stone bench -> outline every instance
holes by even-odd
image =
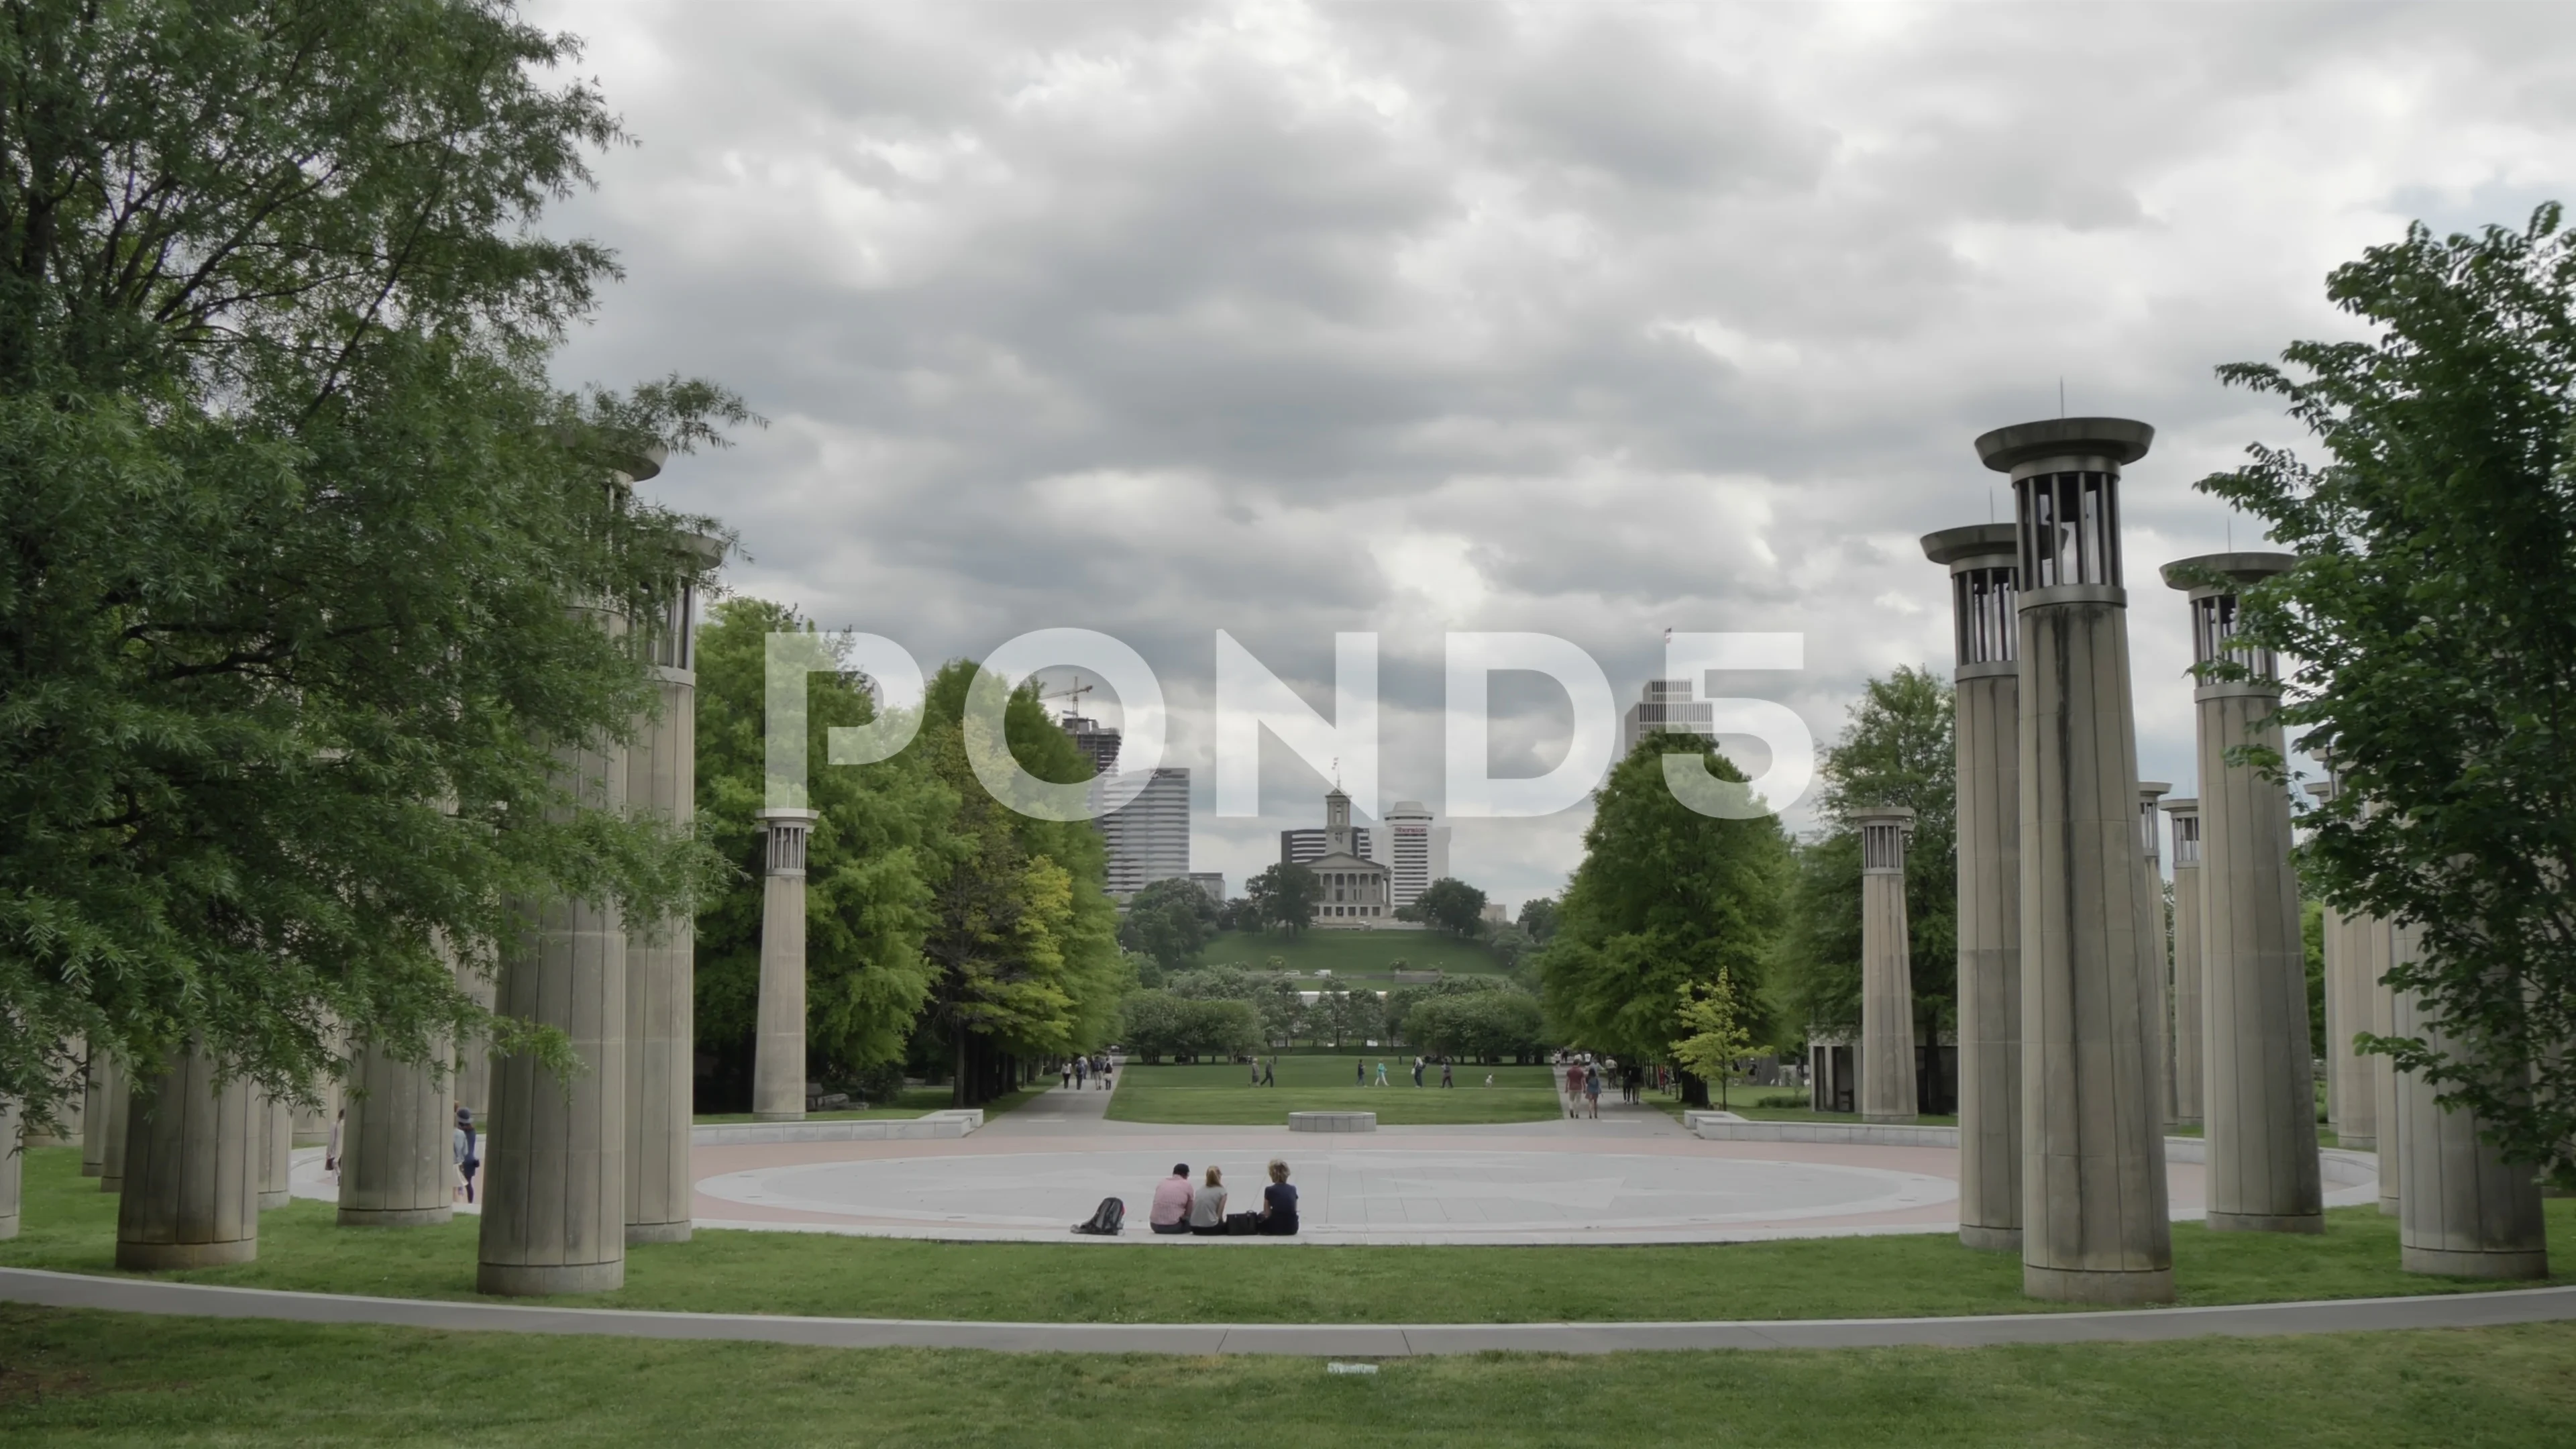
[[[1352,1111],[1303,1111],[1289,1113],[1288,1122],[1291,1131],[1337,1133],[1374,1132],[1377,1128],[1377,1118],[1374,1112]]]

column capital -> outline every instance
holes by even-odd
[[[755,817],[766,824],[766,874],[775,877],[803,877],[806,869],[808,837],[819,812],[813,809],[790,807],[775,807],[759,811]]]

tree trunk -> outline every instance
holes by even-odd
[[[1684,1071],[1679,1073],[1682,1089],[1682,1102],[1687,1107],[1706,1108],[1710,1106],[1708,1083],[1694,1073]]]

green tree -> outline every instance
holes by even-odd
[[[2373,330],[2370,340],[2292,343],[2281,367],[2246,362],[2219,369],[2222,380],[2283,399],[2322,456],[2256,445],[2245,468],[2202,479],[2200,489],[2258,517],[2298,566],[2244,592],[2241,632],[2291,661],[2280,723],[2331,749],[2345,787],[2314,813],[2298,858],[2303,883],[2343,912],[2375,914],[2420,933],[2420,947],[2384,978],[2419,997],[2445,1037],[2375,1040],[2397,1066],[2439,1084],[2444,1101],[2474,1110],[2509,1158],[2576,1180],[2576,933],[2576,608],[2576,318],[2576,254],[2552,202],[2521,228],[2438,238],[2422,225],[2329,274],[2328,299]],[[2221,660],[2210,677],[2242,676],[2242,665]],[[2283,761],[2251,757],[2278,779]]]
[[[1559,909],[1558,903],[1553,897],[1534,897],[1524,902],[1518,915],[1517,924],[1533,945],[1544,946],[1553,935],[1556,928]]]
[[[1150,1064],[1168,1057],[1190,1062],[1204,1056],[1226,1058],[1255,1052],[1262,1043],[1260,1019],[1252,1003],[1238,998],[1183,997],[1160,989],[1131,992],[1122,1003],[1122,1044]]]
[[[1728,973],[1721,972],[1714,982],[1684,986],[1680,991],[1677,1018],[1678,1039],[1670,1045],[1673,1061],[1703,1082],[1713,1080],[1720,1086],[1719,1107],[1727,1106],[1726,1088],[1752,1046],[1750,1003],[1737,992]]]
[[[1929,1042],[1956,1014],[1956,841],[1954,703],[1951,688],[1929,669],[1901,667],[1889,677],[1869,681],[1840,738],[1820,759],[1821,808],[1830,826],[1824,839],[1799,851],[1789,926],[1782,936],[1770,995],[1788,1009],[1775,1034],[1791,1036],[1813,1025],[1849,1032],[1859,1028],[1861,867],[1855,812],[1900,805],[1916,812],[1906,857],[1906,900],[1916,1039]]]
[[[1020,814],[993,798],[974,774],[966,750],[964,714],[977,665],[957,660],[942,668],[928,685],[921,733],[911,746],[957,802],[937,841],[945,858],[931,876],[933,917],[923,950],[936,969],[932,1018],[949,1040],[958,1105],[974,1105],[1008,1091],[1007,1058],[1062,1056],[1096,1047],[1112,1036],[1132,977],[1115,942],[1115,911],[1104,890],[1106,855],[1100,834],[1088,820],[1051,821]],[[1046,711],[1032,682],[1010,692],[1004,714],[1005,741],[1022,768],[1043,782],[1076,783],[1090,778],[1093,769]]]
[[[1472,940],[1484,930],[1483,912],[1488,899],[1483,891],[1453,878],[1443,878],[1430,883],[1411,905],[1419,920]]]
[[[867,723],[877,714],[865,680],[853,674],[816,673],[809,682],[809,805],[819,813],[807,845],[806,956],[809,1069],[818,1079],[846,1079],[902,1058],[910,1028],[926,1003],[934,970],[920,951],[931,920],[928,872],[942,860],[938,838],[958,806],[953,792],[933,776],[916,751],[866,766],[830,765],[825,746],[828,729]],[[695,994],[697,1046],[716,1059],[716,1076],[732,1096],[747,1095],[757,1017],[765,829],[756,817],[764,802],[766,637],[773,632],[813,632],[813,625],[787,606],[749,597],[718,603],[696,641],[698,832],[733,866],[724,887],[704,903],[697,921]]]
[[[1246,892],[1255,920],[1266,926],[1275,925],[1294,938],[1310,923],[1322,892],[1319,878],[1307,866],[1285,863],[1267,868],[1247,882]]]
[[[1218,917],[1218,907],[1200,887],[1184,878],[1153,882],[1134,894],[1121,920],[1117,937],[1122,946],[1151,957],[1165,972],[1177,971],[1198,960]]]
[[[487,1026],[448,960],[487,973],[515,936],[514,899],[583,895],[651,916],[688,905],[702,856],[656,823],[583,810],[551,765],[556,744],[624,734],[652,699],[648,632],[602,629],[603,616],[647,621],[701,563],[684,536],[710,525],[648,506],[622,484],[661,448],[685,452],[747,414],[722,391],[690,381],[574,398],[547,381],[550,353],[616,272],[607,250],[538,230],[546,206],[588,185],[587,154],[623,139],[596,90],[574,76],[576,42],[532,28],[498,0],[28,4],[0,26],[0,536],[0,810],[0,1093],[44,1119],[71,1090],[74,1042],[114,1048],[146,1068],[184,1042],[290,1096],[338,1067],[343,1022],[415,1060],[441,1038]],[[500,1042],[572,1070],[563,1036],[502,1022]]]
[[[1544,1012],[1538,997],[1515,988],[1437,995],[1413,1003],[1405,1015],[1405,1041],[1431,1053],[1482,1062],[1534,1060],[1545,1051]]]
[[[1696,747],[1710,772],[1738,783],[1746,777],[1712,744],[1666,734],[1649,737],[1612,770],[1585,835],[1585,854],[1560,905],[1558,931],[1537,960],[1548,1017],[1569,1040],[1629,1060],[1660,1058],[1676,1035],[1675,1004],[1684,988],[1727,979],[1754,980],[1779,926],[1788,844],[1774,817],[1730,821],[1699,814],[1676,800],[1664,782],[1663,757]]]

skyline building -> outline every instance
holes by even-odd
[[[1432,811],[1420,801],[1402,799],[1389,809],[1381,835],[1382,853],[1363,848],[1362,853],[1388,867],[1390,874],[1390,901],[1396,908],[1411,905],[1432,882],[1449,876],[1450,826],[1435,824]]]
[[[1191,832],[1190,771],[1185,767],[1157,767],[1138,794],[1125,805],[1095,818],[1108,847],[1106,891],[1121,900],[1157,881],[1189,877]],[[1095,800],[1103,781],[1113,777],[1103,774],[1094,781]]]
[[[1647,733],[1663,732],[1691,734],[1710,739],[1715,738],[1713,702],[1693,699],[1694,683],[1688,680],[1652,679],[1643,684],[1638,702],[1630,706],[1622,716],[1620,758],[1624,760]]]

